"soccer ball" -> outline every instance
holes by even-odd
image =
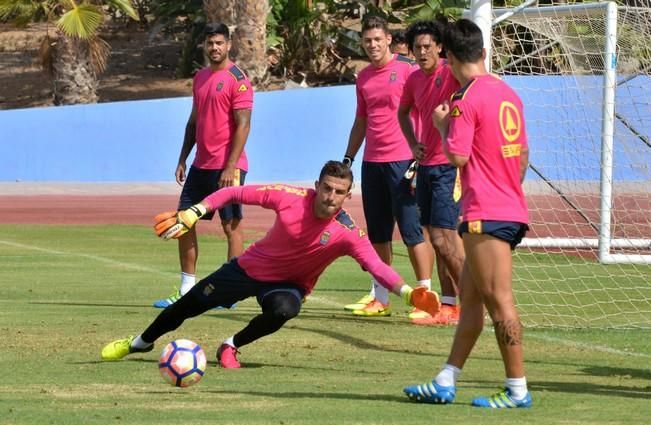
[[[192,341],[185,339],[178,339],[167,344],[161,354],[159,361],[159,370],[165,381],[172,385],[180,387],[188,387],[200,381],[205,372],[207,362],[205,353],[201,347]]]

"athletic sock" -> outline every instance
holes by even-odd
[[[194,274],[184,273],[186,272],[181,272],[181,285],[180,292],[181,296],[185,295],[195,284],[196,282],[196,278]]]
[[[456,297],[450,296],[442,296],[441,299],[441,303],[444,304],[452,306],[454,306],[457,304],[457,300]]]
[[[232,336],[228,338],[222,343],[225,344],[226,344],[234,348],[237,348],[235,344],[234,343],[234,337]]]
[[[372,278],[371,281],[371,286],[369,294],[371,298],[375,299],[376,298],[375,287],[376,282],[374,278]]]
[[[145,349],[152,345],[153,344],[149,342],[145,342],[142,338],[141,335],[137,335],[131,343],[131,347],[133,348],[140,349]]]
[[[424,279],[422,280],[418,280],[417,283],[418,286],[424,286],[428,288],[428,290],[431,290],[431,279]]]
[[[378,282],[374,279],[373,280],[373,285],[375,289],[375,299],[384,305],[388,305],[389,303],[389,290],[383,286]]]
[[[444,366],[437,376],[436,375],[435,381],[438,385],[445,386],[456,386],[456,382],[461,372],[460,369],[450,364],[445,364]]]
[[[521,400],[527,395],[528,391],[527,387],[526,378],[522,377],[523,378],[505,378],[505,387],[510,390],[511,396],[515,400]]]

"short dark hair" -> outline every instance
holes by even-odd
[[[375,29],[382,29],[385,33],[389,34],[388,25],[386,20],[380,16],[374,15],[368,15],[363,19],[362,26],[362,33],[368,30]]]
[[[352,189],[353,179],[353,175],[352,170],[341,162],[333,160],[328,160],[322,168],[320,172],[319,179],[320,183],[324,177],[324,176],[328,176],[345,179],[349,180],[351,184],[350,186]]]
[[[228,40],[230,36],[230,32],[228,26],[223,23],[219,22],[215,22],[213,23],[207,23],[204,29],[204,39],[206,39],[210,36],[220,34],[224,36],[224,38]]]
[[[406,45],[407,41],[406,34],[404,30],[395,30],[391,32],[392,37],[392,41],[391,44],[393,45],[405,43]]]
[[[419,35],[430,35],[434,41],[439,45],[442,41],[444,28],[441,22],[435,21],[427,20],[425,21],[417,21],[409,26],[406,33],[406,39],[410,49],[414,50],[414,44],[415,38]]]
[[[483,40],[481,29],[473,22],[467,19],[461,19],[453,23],[447,25],[443,35],[443,43],[446,50],[451,53],[462,63],[472,63],[476,62],[482,58]]]

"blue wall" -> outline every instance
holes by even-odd
[[[123,182],[153,182],[172,181],[186,123],[191,107],[191,98],[170,99],[0,111],[0,181]],[[324,88],[302,89],[256,93],[251,133],[247,144],[250,166],[248,181],[312,181],[325,160],[342,158],[355,112],[355,96],[354,85]],[[506,79],[523,97],[532,154],[530,160],[551,179],[597,180],[599,175],[600,100],[601,94],[600,81],[594,77],[585,77],[581,97],[561,88],[573,81],[562,77],[514,77]],[[638,138],[618,122],[618,142],[615,171],[617,179],[648,180],[651,149],[644,149]],[[651,78],[639,77],[633,80],[638,99],[643,99],[642,105],[629,100],[628,85],[623,85],[618,93],[618,110],[647,138],[651,138]],[[353,169],[359,177],[360,153]],[[580,169],[577,164],[592,164]]]

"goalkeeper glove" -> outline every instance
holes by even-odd
[[[404,285],[401,289],[400,293],[405,303],[418,309],[424,311],[433,316],[439,312],[441,304],[437,293],[430,290],[426,287],[420,286],[414,289],[407,285]]]
[[[207,210],[203,205],[199,203],[192,206],[188,209],[176,212],[167,212],[159,214],[154,218],[155,222],[154,228],[157,235],[165,240],[176,239],[189,231],[202,216],[206,214]]]

